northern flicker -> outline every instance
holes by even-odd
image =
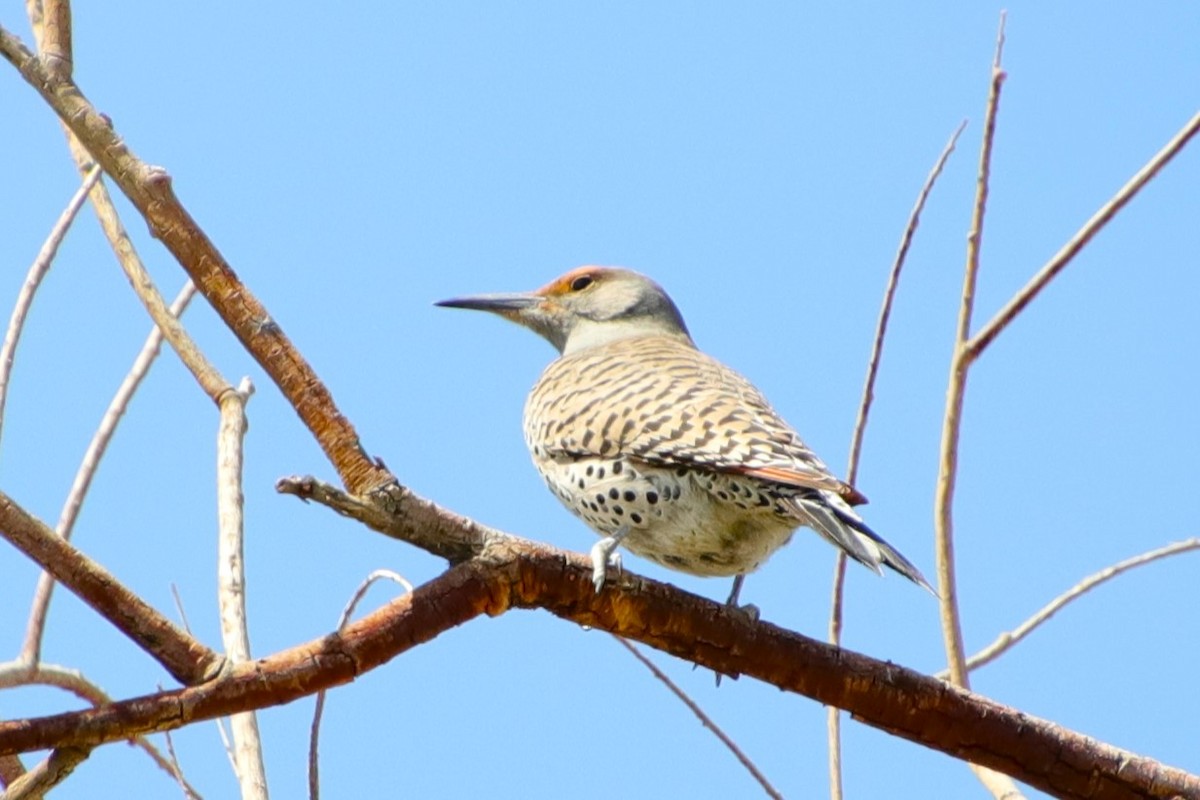
[[[677,306],[659,285],[639,273],[623,269],[588,266],[573,270],[532,293],[476,295],[441,301],[438,306],[489,311],[531,329],[546,339],[562,354],[544,370],[524,406],[524,436],[537,470],[560,501],[603,538],[592,548],[595,588],[603,585],[607,566],[618,545],[666,567],[701,576],[735,576],[735,598],[743,576],[755,570],[801,526],[808,527],[877,573],[883,564],[928,589],[929,585],[915,566],[867,526],[850,504],[864,501],[855,489],[835,477],[747,379],[696,348]]]

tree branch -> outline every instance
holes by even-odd
[[[1189,142],[1200,130],[1200,112],[1198,112],[1129,181],[1084,224],[1081,228],[1037,273],[966,345],[966,356],[972,360],[978,357],[999,334],[1049,283],[1127,203],[1133,199]]]
[[[210,679],[221,669],[224,659],[181,630],[121,583],[101,566],[84,555],[42,522],[28,513],[5,494],[0,491],[0,534],[33,560],[156,660],[177,680],[188,685]]]
[[[494,617],[514,608],[544,608],[559,617],[636,640],[723,673],[749,675],[786,690],[849,710],[861,721],[923,745],[1005,771],[1031,785],[1059,796],[1098,798],[1164,798],[1200,794],[1200,778],[1085,737],[928,676],[795,634],[666,585],[625,573],[618,588],[611,583],[597,595],[590,582],[591,566],[588,557],[509,537],[492,542],[481,557],[458,566],[339,632],[252,663],[242,663],[208,684],[119,702],[107,707],[27,720],[0,722],[0,754],[67,746],[88,747],[239,711],[284,703],[349,680],[483,613]]]
[[[109,120],[95,109],[71,80],[51,74],[37,57],[6,29],[0,27],[0,55],[4,56],[39,93],[144,217],[153,235],[159,238],[192,278],[200,292],[283,393],[334,465],[346,488],[360,494],[395,481],[388,471],[368,458],[352,425],[337,409],[327,389],[253,293],[238,278],[231,267],[175,197],[168,173],[139,160],[114,131]]]

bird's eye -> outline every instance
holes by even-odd
[[[593,283],[593,278],[587,274],[574,279],[570,285],[570,289],[573,291],[581,291]]]

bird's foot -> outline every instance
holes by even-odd
[[[749,617],[751,621],[756,622],[760,619],[760,611],[756,605],[748,604],[743,606],[738,604],[738,600],[745,577],[745,573],[735,576],[730,595],[726,602],[726,606],[732,610],[739,611]]]
[[[620,554],[616,551],[622,541],[629,533],[630,527],[626,525],[620,528],[612,535],[603,538],[592,547],[590,553],[593,564],[593,582],[596,593],[600,592],[606,579],[608,568],[613,567],[619,575],[622,567]]]
[[[731,592],[726,602],[727,608],[748,617],[751,622],[757,622],[760,617],[760,611],[757,606],[750,604],[742,606],[737,603],[745,577],[744,573],[735,577]],[[715,684],[720,687],[723,675],[718,671],[715,675]],[[729,675],[731,679],[736,680],[738,675]]]

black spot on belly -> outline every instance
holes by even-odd
[[[618,505],[614,505],[612,508],[613,513],[621,517],[624,513],[624,509]]]
[[[657,503],[659,498],[657,492],[653,491],[647,491],[645,496],[648,503],[652,505]]]
[[[616,500],[620,498],[620,491],[615,487],[610,489],[608,494],[611,499]]]
[[[586,467],[586,474],[589,478],[593,475],[594,471],[594,466],[590,465]]]
[[[621,474],[623,467],[623,462],[619,461],[613,463],[611,468],[612,474],[616,475]]]
[[[623,495],[626,502],[631,502],[635,501],[637,496],[636,492],[630,490],[626,490]]]
[[[678,567],[687,567],[687,561],[682,557],[675,555],[666,554],[659,557],[659,560],[664,563]]]
[[[635,524],[641,524],[643,520],[640,514],[635,513],[631,513],[630,516],[631,521]]]

